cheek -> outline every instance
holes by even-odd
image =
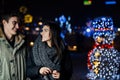
[[[46,39],[49,40],[50,39],[50,35],[46,35]]]
[[[47,41],[51,39],[52,38],[48,35],[42,35],[42,41]]]
[[[11,26],[7,26],[6,29],[11,32],[12,31],[12,27]]]

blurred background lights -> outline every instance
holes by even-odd
[[[25,27],[25,30],[29,31],[31,29],[29,27]]]
[[[76,51],[77,50],[77,46],[73,45],[75,46],[68,46],[68,50],[72,51]]]
[[[118,28],[118,31],[120,31],[120,28]]]
[[[107,5],[113,5],[117,4],[116,0],[106,0],[105,3]]]
[[[33,46],[34,44],[34,42],[32,40],[30,43],[30,46]]]
[[[84,0],[83,3],[85,5],[91,5],[92,4],[92,0]]]
[[[36,31],[40,31],[40,28],[38,27],[35,28]]]
[[[33,16],[29,14],[26,14],[24,17],[24,23],[31,23],[33,20]]]
[[[65,23],[66,21],[66,17],[63,15],[62,14],[59,18],[59,22],[61,23]]]
[[[91,31],[90,28],[87,28],[86,31],[89,32]]]
[[[70,15],[69,17],[68,15],[68,21],[72,20],[71,19]]]
[[[40,22],[38,22],[38,25],[42,25],[43,24],[40,20]]]
[[[25,14],[27,11],[27,7],[25,6],[21,6],[19,10],[21,13]]]

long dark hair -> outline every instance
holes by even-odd
[[[47,21],[43,23],[43,26],[46,25],[50,27],[50,34],[53,36],[51,38],[52,42],[52,46],[56,47],[57,51],[57,54],[60,58],[62,55],[62,53],[65,47],[62,39],[60,35],[61,33],[61,29],[58,23],[57,23],[53,21]]]

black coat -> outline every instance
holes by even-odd
[[[62,56],[61,67],[61,75],[60,80],[71,80],[72,75],[73,71],[72,61],[70,53],[69,54],[68,50],[65,50]]]
[[[30,79],[31,80],[40,80],[40,76],[41,77],[39,73],[39,68],[40,70],[41,66],[36,66],[33,60],[33,54],[30,52],[32,52],[30,48],[29,53],[27,57],[27,74],[26,74],[28,79],[29,77]]]
[[[70,80],[72,76],[73,71],[72,60],[70,55],[71,54],[67,52],[69,51],[65,50],[62,56],[61,67],[61,75],[60,80]],[[27,77],[31,79],[32,80],[40,80],[41,78],[41,77],[38,71],[39,71],[39,69],[43,66],[36,66],[33,60],[33,56],[30,50],[31,50],[30,48],[29,53],[27,57]]]

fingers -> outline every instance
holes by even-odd
[[[42,67],[41,69],[40,67],[39,73],[43,75],[49,74],[53,72],[47,67]]]
[[[53,73],[54,74],[58,72],[57,70],[53,70],[52,74]]]
[[[53,70],[52,77],[55,79],[59,79],[60,77],[60,72],[56,71],[58,70]]]
[[[53,70],[53,72],[50,68],[46,67],[42,67],[41,69],[40,67],[39,73],[43,75],[52,74],[52,77],[55,79],[59,79],[60,77],[60,72],[56,71],[58,70]]]

